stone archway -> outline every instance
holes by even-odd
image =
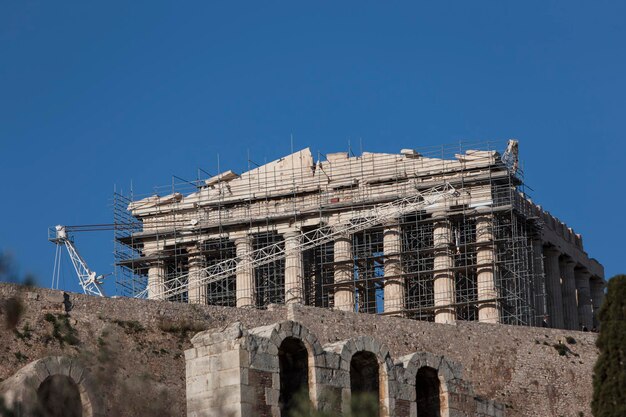
[[[375,413],[381,403],[380,392],[380,376],[378,360],[372,352],[366,351],[358,351],[352,357],[350,363],[350,388],[351,400],[350,407],[352,415],[370,415]]]
[[[417,371],[415,386],[416,395],[417,415],[423,417],[441,417],[441,386],[437,372],[437,370],[428,366],[423,366]]]
[[[394,400],[390,394],[390,386],[395,385],[396,379],[393,362],[386,346],[370,336],[359,336],[359,337],[326,345],[324,347],[329,354],[334,355],[339,359],[339,369],[346,372],[350,385],[344,388],[342,395],[342,413],[350,413],[352,406],[352,391],[359,393],[363,391],[372,392],[377,389],[379,405],[379,416],[386,417],[394,414]],[[369,382],[363,381],[355,383],[358,378],[368,378]],[[373,376],[378,381],[370,381]]]
[[[51,356],[32,362],[19,370],[11,377],[0,384],[0,394],[8,408],[16,410],[24,415],[30,415],[34,412],[38,411],[47,417],[55,417],[59,415],[74,417],[104,417],[103,408],[99,397],[95,395],[95,391],[88,372],[76,359],[60,356]],[[58,407],[58,400],[64,404],[63,414],[55,414]]]
[[[288,320],[272,325],[259,327],[249,330],[248,342],[256,346],[256,353],[252,358],[250,364],[251,372],[278,373],[277,381],[272,378],[267,380],[270,386],[265,387],[278,391],[279,407],[282,413],[290,408],[290,403],[294,396],[304,390],[308,391],[310,401],[314,408],[318,407],[317,377],[316,368],[321,367],[324,355],[324,351],[316,336],[300,323]],[[297,383],[293,383],[293,377],[296,377]],[[260,381],[266,378],[259,378]],[[292,383],[285,383],[290,380]]]
[[[449,417],[449,393],[450,385],[457,381],[462,381],[462,371],[460,365],[442,356],[438,356],[428,352],[417,352],[398,359],[404,370],[401,380],[402,383],[414,388],[410,399],[416,408],[418,416],[433,417]]]
[[[281,410],[281,415],[285,416],[290,414],[296,405],[297,401],[303,401],[299,397],[306,393],[308,396],[309,390],[309,377],[308,352],[303,342],[299,339],[292,337],[287,337],[282,342],[278,350],[280,387],[279,401]]]
[[[61,374],[56,374],[47,377],[40,385],[37,390],[38,403],[37,407],[42,416],[49,417],[82,417],[83,412],[79,388],[77,384],[69,377]]]

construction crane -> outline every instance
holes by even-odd
[[[96,272],[91,270],[84,259],[79,253],[73,241],[69,235],[66,226],[58,225],[50,231],[48,240],[57,245],[56,249],[52,282],[52,288],[58,288],[59,283],[61,254],[63,245],[66,248],[78,277],[79,282],[85,294],[104,297],[104,292],[101,286],[104,275],[97,275]]]
[[[297,240],[289,247],[302,251],[330,242],[342,235],[355,233],[369,228],[390,219],[435,205],[448,198],[459,195],[453,186],[447,182],[442,185],[423,190],[416,190],[410,195],[385,204],[375,206],[361,212],[356,221],[320,227],[289,239]],[[256,267],[270,263],[286,256],[285,245],[277,243],[250,252],[244,259],[228,259],[203,269],[202,278],[193,283],[189,283],[189,273],[173,278],[169,283],[168,288],[155,295],[162,300],[184,293],[190,289],[224,279],[232,275],[238,267]],[[52,283],[52,288],[58,288],[62,245],[67,249],[81,286],[85,294],[105,297],[101,282],[106,275],[97,275],[95,271],[90,270],[86,262],[79,253],[69,233],[80,231],[97,231],[112,230],[121,224],[96,224],[79,226],[66,226],[58,225],[49,231],[49,240],[57,245]],[[147,296],[148,287],[134,296],[142,299]]]
[[[343,235],[356,233],[388,220],[435,205],[447,198],[459,195],[452,185],[447,182],[440,186],[436,186],[422,191],[416,189],[412,195],[398,199],[388,203],[372,207],[360,214],[358,220],[331,226],[324,226],[291,238],[296,241],[290,247],[301,251],[330,242]],[[189,283],[189,273],[173,278],[169,283],[169,288],[160,291],[156,296],[161,299],[166,299],[181,294],[186,291],[224,279],[235,273],[238,267],[256,267],[270,263],[286,256],[286,244],[276,243],[251,252],[244,259],[228,259],[203,269],[201,273],[205,276],[195,282]],[[135,298],[142,298],[146,296],[148,290],[147,288],[135,296]]]

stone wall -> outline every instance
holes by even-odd
[[[308,395],[308,402],[318,409],[334,415],[359,415],[351,409],[353,390],[353,380],[363,378],[370,373],[376,375],[364,384],[369,386],[372,400],[378,400],[380,417],[419,417],[417,401],[426,399],[418,395],[416,387],[420,370],[426,369],[432,372],[434,380],[427,381],[420,375],[420,382],[431,383],[431,394],[436,398],[434,407],[442,417],[504,417],[504,405],[478,396],[463,379],[462,366],[444,357],[427,352],[416,353],[394,360],[385,344],[371,336],[360,336],[322,346],[315,335],[299,322],[287,320],[274,324],[246,330],[239,321],[222,330],[201,332],[192,339],[194,347],[185,352],[187,361],[187,416],[216,417],[226,415],[237,417],[249,416],[270,417],[283,414],[289,408],[298,409],[306,399],[300,399],[295,406],[290,402],[295,385],[301,385],[299,394]],[[281,369],[281,363],[288,367],[293,361],[288,346],[301,343],[307,364],[295,373]],[[359,354],[373,360],[369,365],[359,358]],[[364,401],[361,396],[355,401]]]
[[[76,334],[78,343],[61,345],[58,337],[53,336],[55,325],[46,319],[61,313],[62,292],[43,289],[27,289],[0,283],[0,301],[5,306],[7,298],[20,297],[27,307],[17,326],[17,332],[3,328],[7,312],[4,307],[0,317],[2,324],[0,339],[0,379],[5,380],[31,361],[53,355],[81,358],[94,376],[94,383],[102,386],[103,400],[107,415],[146,415],[159,407],[159,415],[186,416],[186,408],[184,351],[192,347],[189,337],[202,330],[220,331],[239,321],[245,329],[252,329],[288,320],[297,321],[315,335],[321,346],[369,335],[384,344],[396,362],[416,352],[425,352],[459,364],[463,369],[463,380],[472,385],[476,396],[502,404],[508,416],[590,416],[592,370],[596,359],[595,334],[552,329],[460,322],[454,325],[438,324],[391,317],[360,314],[297,306],[272,306],[268,311],[170,303],[146,300],[98,298],[72,294],[74,305],[69,321]],[[65,333],[61,325],[61,340]],[[263,379],[263,374],[252,376]]]

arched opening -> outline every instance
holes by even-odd
[[[309,392],[308,379],[308,353],[306,347],[300,339],[289,337],[284,339],[279,348],[280,393],[279,401],[281,409],[281,413],[282,417],[289,416],[291,411],[295,409],[300,401],[309,401],[308,392]]]
[[[360,351],[353,355],[351,360],[350,367],[351,405],[352,414],[356,416],[375,416],[379,414],[379,405],[380,401],[379,394],[379,365],[376,357],[372,352]]]
[[[38,403],[38,415],[45,417],[82,417],[82,406],[79,388],[77,384],[71,379],[64,375],[53,375],[46,378],[40,385],[37,391]]]
[[[437,372],[434,368],[428,367],[423,367],[418,370],[416,378],[416,392],[417,414],[421,417],[440,417],[440,383]]]

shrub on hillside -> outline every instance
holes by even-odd
[[[593,378],[594,390],[592,405],[592,411],[595,417],[621,417],[626,416],[626,275],[618,275],[609,280],[607,294],[599,313],[599,318],[601,327],[597,342],[600,353],[594,369],[594,374]]]

